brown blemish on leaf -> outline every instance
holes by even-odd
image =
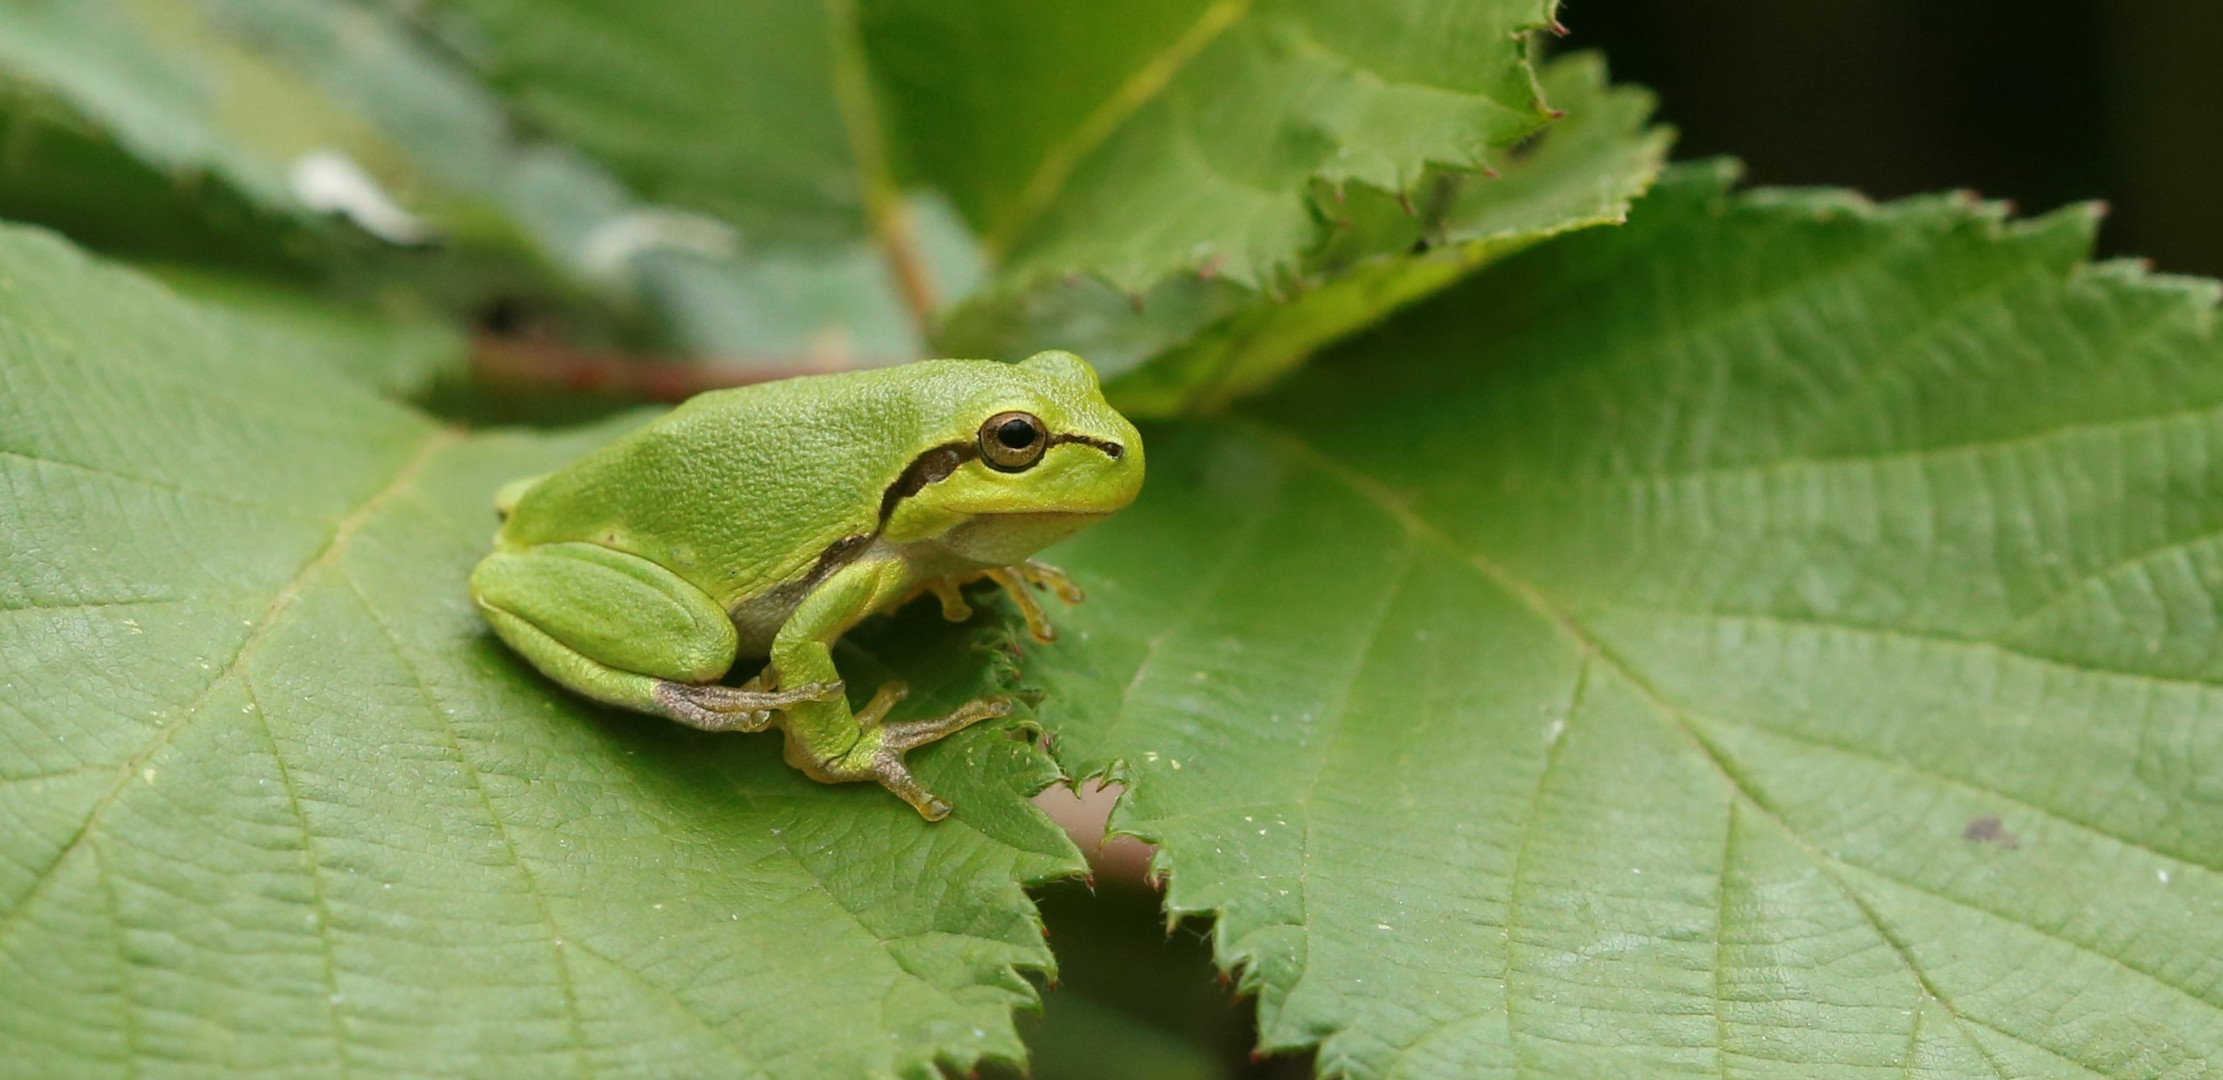
[[[2019,849],[2019,839],[2005,828],[1999,816],[1983,815],[1971,819],[1964,828],[1962,838],[1970,842],[1995,844],[2005,850]]]

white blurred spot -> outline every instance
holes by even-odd
[[[659,249],[686,251],[716,258],[732,257],[739,242],[734,228],[708,216],[660,209],[642,209],[608,218],[597,225],[579,244],[578,259],[581,270],[593,279],[607,283],[622,283],[631,260],[643,252]]]
[[[423,244],[432,238],[422,219],[398,207],[367,172],[344,152],[329,148],[307,152],[293,161],[288,177],[295,196],[306,206],[318,212],[341,214],[366,232],[392,243],[406,245]]]

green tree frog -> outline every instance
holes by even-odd
[[[1015,365],[990,361],[932,360],[883,369],[804,377],[698,395],[664,416],[557,471],[511,483],[495,495],[502,523],[493,548],[470,576],[471,596],[499,637],[550,679],[588,698],[711,731],[784,730],[786,761],[821,782],[876,780],[932,821],[951,811],[905,768],[904,752],[1011,710],[1007,697],[981,698],[941,717],[889,723],[885,717],[907,692],[900,682],[883,686],[864,708],[852,713],[830,651],[858,621],[932,592],[952,620],[969,615],[958,586],[986,577],[1012,595],[1036,641],[1055,636],[1029,584],[1077,602],[1080,593],[1063,574],[1029,556],[1132,502],[1144,479],[1144,452],[1137,430],[1102,398],[1093,369],[1069,352],[1044,352]],[[763,658],[763,669],[741,686],[720,682],[738,661]]]

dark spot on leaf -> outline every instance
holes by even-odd
[[[1994,844],[2005,850],[2013,850],[2019,848],[2019,839],[2006,829],[1999,816],[1983,815],[1971,819],[1964,828],[1962,838],[1970,842]]]

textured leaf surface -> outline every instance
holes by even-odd
[[[463,585],[490,535],[489,493],[500,481],[554,465],[608,434],[462,436],[295,355],[297,341],[207,313],[134,275],[99,267],[41,234],[0,234],[0,646],[0,1076],[529,1075],[934,1076],[930,1061],[1018,1055],[1008,1009],[1033,997],[1014,969],[1050,959],[1020,885],[1074,869],[1071,845],[1023,800],[1052,773],[1030,744],[980,728],[920,754],[923,777],[960,807],[951,821],[931,826],[877,789],[817,786],[785,767],[773,737],[701,737],[667,724],[587,708],[532,676],[483,631]],[[908,675],[923,713],[1008,676],[1008,665],[981,662],[974,626],[942,631],[932,613],[844,648],[843,671],[860,687]]]
[[[981,294],[953,315],[941,338],[944,350],[961,355],[1025,355],[1052,346],[1080,351],[1111,379],[1106,392],[1130,415],[1162,416],[1216,406],[1269,384],[1319,348],[1530,244],[1572,229],[1617,222],[1658,173],[1671,139],[1667,130],[1646,130],[1651,95],[1633,88],[1609,88],[1601,59],[1587,54],[1556,62],[1543,77],[1549,100],[1567,114],[1487,175],[1454,169],[1436,169],[1410,198],[1353,185],[1325,209],[1334,220],[1328,241],[1306,254],[1297,283],[1276,296],[1216,275],[1166,277],[1138,298],[1096,279]]]
[[[1397,193],[1414,189],[1430,164],[1480,170],[1504,146],[1539,128],[1548,117],[1527,61],[1526,32],[1550,23],[1551,0],[1408,0],[1355,6],[1335,0],[1164,0],[1122,5],[1066,5],[997,0],[953,4],[924,0],[865,3],[866,39],[901,144],[920,171],[952,194],[1012,278],[1093,273],[1128,291],[1145,288],[1168,272],[1212,264],[1229,279],[1257,286],[1290,269],[1320,236],[1314,185],[1362,184]]]
[[[1523,255],[1336,354],[1225,421],[1152,429],[1152,482],[1141,503],[1069,551],[1094,595],[1068,621],[1087,648],[1047,652],[1028,671],[1051,689],[1061,756],[1078,769],[1112,768],[1130,787],[1114,825],[1160,842],[1174,910],[1217,912],[1219,954],[1258,996],[1268,1046],[1321,1044],[1324,1073],[1365,1077],[1600,1076],[2199,1076],[2223,1054],[2223,630],[2222,479],[2223,377],[2212,286],[2082,263],[2095,222],[2081,209],[2010,227],[1994,209],[1942,197],[1879,207],[1827,193],[1724,195],[1720,177],[1693,171],[1652,196],[1626,228],[1585,233]]]

